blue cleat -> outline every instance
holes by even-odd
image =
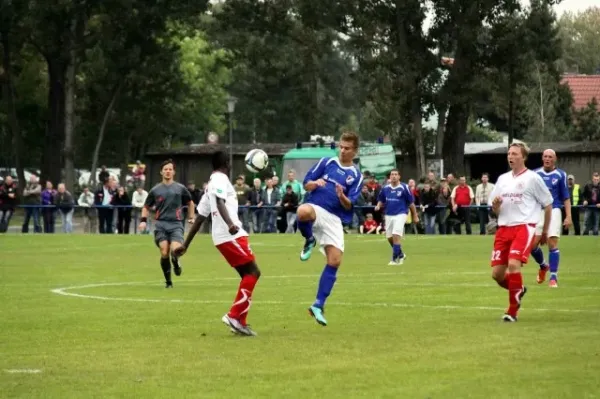
[[[300,260],[302,261],[306,261],[311,258],[312,251],[316,245],[316,240],[313,236],[305,241],[305,244],[303,249],[300,255]]]
[[[325,318],[324,317],[324,313],[323,309],[313,305],[308,310],[311,315],[316,321],[318,323],[323,326],[327,326],[327,322]]]

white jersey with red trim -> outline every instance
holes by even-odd
[[[537,224],[540,218],[540,206],[545,207],[553,202],[552,196],[541,177],[536,173],[526,168],[525,170],[515,175],[512,171],[501,175],[498,179],[495,186],[490,195],[490,201],[497,197],[501,197],[502,201],[498,216],[498,226],[513,226],[527,224]]]
[[[206,191],[197,207],[199,214],[206,217],[212,215],[212,237],[214,245],[217,245],[234,240],[240,237],[248,236],[248,233],[243,229],[242,224],[238,216],[238,207],[237,194],[228,177],[223,172],[215,172],[211,175]],[[220,215],[217,208],[217,198],[224,199],[226,208],[232,222],[239,227],[238,233],[234,235],[230,234],[228,226]]]

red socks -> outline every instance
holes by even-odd
[[[239,320],[241,324],[245,326],[247,314],[251,305],[251,300],[253,291],[258,279],[258,278],[253,275],[247,274],[241,280],[235,300],[228,314],[232,318]]]
[[[523,280],[522,275],[519,271],[518,273],[510,273],[506,275],[505,281],[508,280],[509,300],[509,306],[508,313],[512,316],[516,317],[518,311],[520,307],[520,299],[519,297],[523,288]]]

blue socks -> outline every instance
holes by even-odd
[[[531,254],[536,262],[540,265],[540,268],[545,266],[544,256],[543,253],[542,249],[538,246],[538,247],[533,250],[532,250]]]
[[[393,247],[393,259],[396,259],[402,256],[403,254],[400,244],[393,244],[392,249]]]
[[[552,280],[556,280],[559,266],[560,253],[558,248],[555,248],[549,251],[549,264],[551,277],[549,278]]]
[[[298,229],[301,233],[302,236],[306,239],[313,237],[313,233],[312,229],[313,223],[312,221],[298,221],[297,223]]]
[[[317,294],[316,300],[313,305],[319,308],[323,309],[325,302],[327,298],[330,294],[332,290],[336,280],[337,268],[329,265],[326,265],[324,269],[320,278]]]

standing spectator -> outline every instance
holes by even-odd
[[[572,220],[575,235],[579,236],[581,232],[580,223],[580,210],[579,206],[583,205],[582,204],[582,194],[581,190],[580,185],[575,183],[575,178],[572,174],[567,176],[567,183],[570,195]],[[566,214],[564,208],[561,209],[562,216],[562,220],[565,220]],[[563,227],[563,235],[569,235],[569,229]]]
[[[42,189],[37,177],[35,175],[31,175],[30,180],[23,191],[23,197],[24,205],[26,205],[24,222],[22,228],[22,233],[28,233],[29,229],[29,221],[33,215],[34,233],[41,233],[42,229],[40,223],[40,213],[41,195]]]
[[[252,224],[252,233],[259,233],[260,231],[262,220],[261,215],[263,210],[259,208],[262,207],[262,202],[263,190],[261,187],[262,183],[259,178],[255,178],[253,182],[253,187],[248,193],[248,201],[251,207],[250,212]]]
[[[288,185],[292,187],[292,191],[297,195],[299,203],[301,202],[304,194],[304,189],[302,183],[296,180],[295,169],[290,169],[287,174],[287,181],[282,186],[280,191],[283,196],[286,193]]]
[[[457,185],[455,177],[453,174],[454,173],[448,173],[446,178],[445,180],[448,185],[450,189],[450,192],[454,191],[453,190]]]
[[[442,235],[451,234],[448,218],[448,211],[451,205],[451,198],[450,200],[451,193],[448,185],[441,185],[440,191],[437,197],[438,213],[437,220],[438,218],[438,223],[439,233]]]
[[[142,164],[140,160],[137,160],[135,166],[133,167],[132,174],[134,185],[136,188],[140,187],[144,188],[145,182],[145,165]]]
[[[461,234],[461,229],[460,225],[464,222],[467,235],[471,235],[470,205],[473,203],[474,195],[472,188],[466,184],[466,177],[462,175],[459,179],[459,183],[452,191],[451,196],[452,210],[458,218],[458,223],[454,224],[454,230],[455,234]]]
[[[101,186],[106,184],[109,179],[110,175],[105,165],[101,165],[101,170],[98,175],[98,182]]]
[[[196,187],[194,181],[189,181],[187,186],[188,190],[191,194],[192,200],[196,206],[199,204],[203,193],[200,189]],[[196,216],[198,214],[198,210],[196,208],[195,212]]]
[[[426,181],[430,186],[433,191],[437,191],[438,189],[438,183],[434,171],[430,170],[428,173]]]
[[[141,215],[141,211],[144,206],[146,200],[149,193],[141,187],[138,187],[134,192],[132,196],[132,201],[131,201],[133,217],[134,227],[134,234],[138,233],[137,229],[138,227],[138,221]],[[150,229],[150,218],[148,218],[147,231]],[[140,232],[141,234],[146,233],[144,232]]]
[[[492,205],[489,201],[489,196],[492,191],[495,187],[493,183],[489,183],[489,176],[487,173],[483,173],[481,179],[481,183],[477,185],[476,189],[475,198],[475,202],[478,207],[481,206],[481,208],[477,208],[479,218],[480,226],[480,235],[485,235],[487,230],[486,226],[489,222],[489,213],[490,211],[488,205]]]
[[[9,175],[5,177],[4,182],[0,186],[0,233],[5,233],[8,229],[10,221],[14,213],[15,208],[17,204],[17,192],[18,188],[16,184],[13,180],[12,176]]]
[[[123,187],[119,187],[116,194],[113,199],[113,205],[117,207],[117,230],[118,234],[129,234],[130,225],[131,221],[131,207],[132,203],[127,193]]]
[[[83,227],[84,233],[94,233],[96,229],[96,217],[94,205],[94,195],[90,191],[88,187],[84,187],[83,191],[78,199],[78,205],[82,208],[84,212],[83,219]]]
[[[276,219],[278,210],[275,208],[280,206],[281,202],[281,195],[279,191],[274,188],[272,179],[266,179],[266,187],[262,194],[262,198],[261,200],[263,208],[263,223],[261,232],[276,233]]]
[[[286,192],[283,197],[282,202],[283,206],[283,210],[286,216],[287,227],[285,233],[291,234],[295,233],[294,227],[296,220],[296,212],[299,202],[298,195],[294,192],[291,184],[287,184],[286,188]]]
[[[425,226],[425,234],[435,234],[436,217],[438,213],[437,204],[437,194],[431,187],[430,183],[426,182],[423,187],[420,197],[421,201],[421,208],[423,213]]]
[[[599,233],[600,215],[600,174],[596,171],[592,177],[592,181],[585,186],[583,192],[583,205],[587,207],[585,210],[584,225],[584,230],[583,235],[588,235],[591,230],[596,237]]]
[[[281,189],[279,182],[279,177],[276,175],[272,177],[273,188],[279,191],[281,191],[281,195],[283,192]]]
[[[57,192],[54,190],[52,182],[48,181],[46,183],[46,188],[42,192],[41,197],[42,213],[44,225],[44,233],[55,233],[55,219],[56,209],[54,205],[55,199]]]
[[[408,183],[407,184],[413,196],[414,200],[415,206],[419,206],[421,204],[420,197],[419,189],[417,187],[416,183],[414,179],[409,179]]]
[[[63,231],[65,233],[73,233],[73,226],[72,221],[74,210],[74,201],[72,196],[70,192],[66,190],[64,183],[60,183],[57,187],[57,193],[55,199],[55,204],[59,212],[60,213]]]
[[[99,234],[112,234],[113,232],[112,224],[113,218],[112,198],[116,194],[112,187],[110,181],[106,180],[104,184],[95,192],[94,202],[97,209],[99,225]]]
[[[249,229],[248,222],[249,224],[249,211],[248,207],[250,204],[248,200],[248,195],[250,190],[249,186],[245,184],[244,179],[244,175],[239,175],[236,180],[234,187],[237,197],[239,207],[238,208],[238,216],[242,223],[244,230],[248,231]]]

